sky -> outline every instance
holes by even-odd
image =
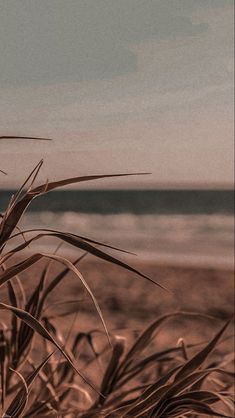
[[[8,172],[7,176],[0,175],[0,188],[18,187],[23,179],[40,159],[45,159],[40,180],[51,180],[81,175],[128,172],[152,172],[149,176],[126,179],[102,180],[91,187],[137,188],[150,187],[217,187],[232,186],[233,179],[233,0],[20,0],[0,1],[0,135],[43,136],[53,138],[52,142],[36,142],[28,140],[0,140],[1,169]]]

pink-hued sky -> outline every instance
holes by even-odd
[[[139,171],[153,172],[151,176],[125,180],[105,180],[92,184],[93,187],[169,187],[173,186],[206,187],[232,186],[233,179],[233,1],[227,0],[70,0],[57,0],[34,2],[27,0],[14,0],[10,2],[0,1],[0,135],[44,136],[53,138],[53,142],[35,142],[28,140],[0,140],[0,168],[8,172],[8,176],[1,175],[0,188],[14,187],[20,184],[25,176],[42,157],[45,162],[41,176],[42,180],[91,174]]]

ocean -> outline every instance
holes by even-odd
[[[82,190],[78,191],[72,190],[50,193],[35,200],[21,222],[21,228],[28,229],[33,227],[50,228],[71,232],[86,236],[137,253],[139,260],[151,262],[198,265],[208,267],[232,268],[234,259],[234,194],[232,190]],[[0,191],[0,210],[3,211],[13,191]],[[45,238],[40,244],[41,248],[51,250],[56,244]]]

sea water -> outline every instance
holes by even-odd
[[[90,190],[76,191],[67,191],[55,192],[38,199],[32,206],[32,210],[26,213],[21,222],[21,229],[42,228],[49,228],[69,232],[87,237],[134,252],[138,255],[139,260],[151,262],[195,265],[228,268],[233,267],[234,242],[233,192],[229,190],[147,190],[143,191],[135,190]],[[45,237],[42,241],[38,241],[34,245],[51,252],[57,243]],[[3,210],[12,191],[1,191],[0,196],[0,205]]]

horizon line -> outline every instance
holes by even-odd
[[[84,184],[79,187],[73,187],[65,186],[55,190],[55,191],[74,191],[87,190],[94,191],[98,190],[103,191],[108,190],[106,191],[119,190],[119,191],[126,190],[137,190],[141,191],[150,190],[196,190],[216,190],[214,191],[225,190],[234,191],[234,184],[230,183],[169,183],[162,183],[134,185],[118,185],[114,186],[112,185],[108,185],[104,186],[104,185],[95,186],[89,182],[89,186]],[[2,186],[4,187],[0,187],[0,191],[14,191],[19,188],[14,186],[6,187]]]

